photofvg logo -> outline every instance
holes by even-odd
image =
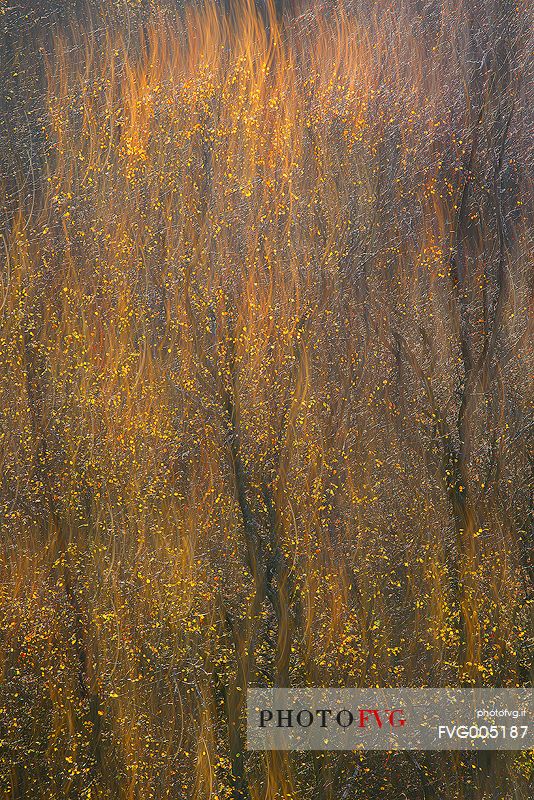
[[[402,709],[363,709],[351,710],[346,708],[336,711],[330,708],[314,709],[303,708],[297,711],[293,709],[275,709],[265,708],[259,710],[259,724],[261,729],[272,723],[276,728],[293,727],[308,728],[315,724],[324,729],[334,724],[344,729],[356,725],[361,728],[376,726],[381,729],[384,725],[392,727],[404,726],[406,721]]]
[[[533,696],[531,689],[326,689],[275,689],[249,689],[248,696],[247,744],[250,750],[355,750],[359,749],[390,750],[422,749],[427,750],[501,749],[506,750],[529,749],[534,745],[534,730],[532,722]]]

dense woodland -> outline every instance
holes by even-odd
[[[532,289],[532,26],[525,0],[416,0],[279,3],[116,0],[66,3],[0,0],[0,797],[93,800],[523,800],[532,788],[533,757],[527,753],[246,753],[244,703],[248,686],[529,686],[532,679],[531,447],[532,354],[528,315]]]

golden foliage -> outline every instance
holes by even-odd
[[[518,90],[498,71],[469,72],[464,3],[441,4],[441,18],[429,22],[380,2],[373,10],[312,6],[282,19],[270,8],[267,21],[245,0],[233,14],[210,2],[174,14],[155,4],[148,15],[89,34],[75,24],[58,36],[48,57],[40,168],[30,203],[23,189],[2,236],[0,344],[0,427],[2,547],[0,618],[2,641],[2,797],[334,799],[354,771],[358,797],[393,797],[399,780],[417,797],[421,780],[411,763],[376,755],[243,754],[243,703],[247,685],[290,682],[295,685],[518,685],[527,679],[526,475],[528,227],[520,174],[524,148],[520,108],[508,109]],[[446,798],[470,797],[477,770],[466,780],[460,760],[444,756],[420,767]],[[520,785],[525,764],[502,758],[493,779]]]

